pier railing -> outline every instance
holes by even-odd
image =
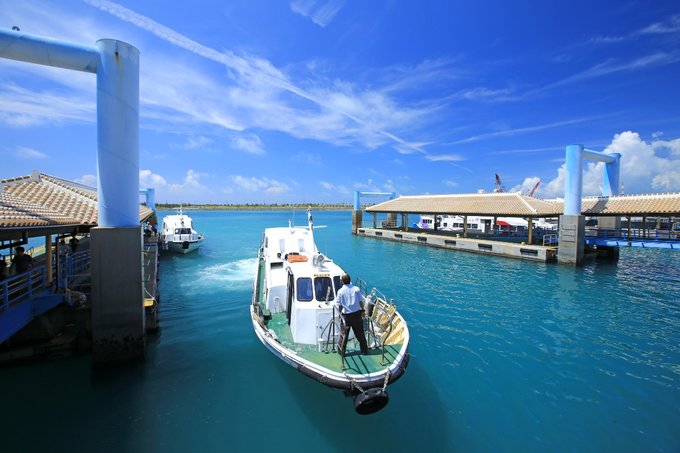
[[[41,265],[33,268],[26,272],[8,277],[0,282],[1,299],[0,312],[6,312],[23,301],[32,299],[34,294],[39,291],[44,290],[46,286],[45,266]]]
[[[680,231],[676,230],[653,229],[639,228],[633,228],[629,230],[628,228],[586,228],[586,236],[607,239],[640,240],[651,240],[658,241],[671,240],[675,241],[680,239]]]

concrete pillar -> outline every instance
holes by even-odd
[[[466,214],[463,218],[464,219],[463,236],[465,238],[467,238],[468,230],[468,218]]]
[[[92,282],[92,310],[93,362],[95,366],[126,361],[143,357],[145,350],[145,341],[142,254],[142,239],[139,215],[139,50],[126,43],[109,38],[97,41],[101,61],[97,69],[97,122],[98,150],[97,154],[98,226],[91,230]]]
[[[528,231],[528,244],[531,245],[533,241],[533,219],[532,217],[528,217],[527,221]]]
[[[142,235],[140,226],[122,228],[96,227],[91,229],[92,313],[92,331],[93,339],[92,359],[95,366],[126,361],[143,357],[145,352],[145,336],[142,269]]]
[[[51,287],[53,283],[53,268],[52,263],[53,257],[52,238],[50,234],[45,237],[45,266],[46,286]]]
[[[353,212],[352,210],[352,234],[356,234],[357,233],[357,229],[362,227],[362,211],[358,210],[354,210]]]
[[[560,220],[558,257],[558,263],[566,264],[581,265],[583,261],[585,242],[585,216],[581,215],[561,215]]]
[[[373,213],[373,228],[377,228],[377,213],[373,212],[372,215]]]

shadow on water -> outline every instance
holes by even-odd
[[[314,427],[331,448],[338,450],[346,450],[350,447],[357,451],[414,451],[424,447],[436,450],[451,451],[453,445],[448,424],[449,418],[436,389],[426,371],[413,357],[406,372],[400,380],[388,387],[390,402],[385,408],[375,414],[362,416],[354,412],[353,399],[344,395],[343,391],[330,388],[311,379],[279,360],[272,357],[275,367],[291,394],[296,395],[295,400],[310,425]]]

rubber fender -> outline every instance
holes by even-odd
[[[354,407],[356,412],[361,415],[367,415],[375,413],[385,407],[389,401],[389,397],[386,391],[381,388],[372,388],[366,390],[355,397],[354,402]]]

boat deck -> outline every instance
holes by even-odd
[[[347,369],[343,370],[341,358],[336,348],[336,352],[332,351],[332,345],[328,345],[327,352],[319,351],[319,346],[294,343],[285,313],[274,313],[266,326],[273,330],[282,344],[287,348],[297,353],[300,357],[331,370],[340,373],[345,372],[349,374],[365,374],[377,372],[387,368],[394,362],[401,348],[402,344],[389,345],[385,346],[385,358],[384,365],[381,365],[382,353],[382,348],[370,348],[368,355],[362,355],[359,348],[359,342],[355,339],[350,339],[347,344],[345,358]]]

